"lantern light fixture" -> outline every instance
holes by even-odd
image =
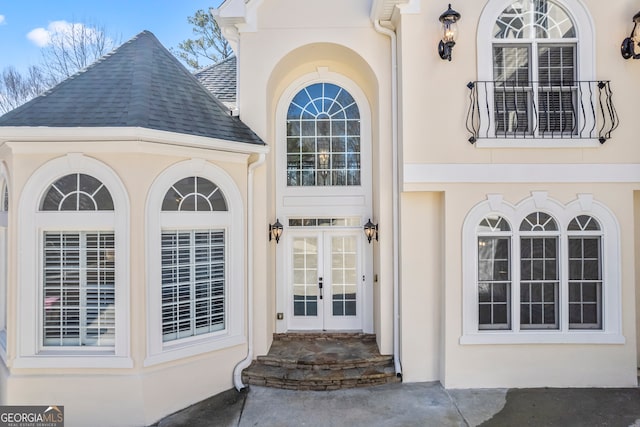
[[[370,218],[367,223],[364,226],[364,232],[367,238],[369,243],[371,243],[371,242],[374,237],[377,242],[378,240],[378,224],[373,224]]]
[[[634,26],[631,32],[630,36],[624,39],[621,45],[621,54],[624,59],[640,59],[640,11],[633,16],[632,22],[634,22]]]
[[[458,34],[457,21],[461,18],[461,14],[451,8],[451,4],[449,4],[448,9],[440,15],[439,19],[442,24],[443,36],[438,46],[438,53],[443,60],[451,61],[452,57],[452,51]]]
[[[279,221],[277,218],[275,223],[269,225],[269,241],[270,241],[275,238],[276,244],[278,243],[283,231],[283,226]]]

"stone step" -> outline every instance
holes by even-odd
[[[248,368],[243,371],[243,381],[249,384],[299,390],[330,390],[377,385],[400,381],[395,374],[392,355],[380,355],[375,339],[375,335],[358,333],[335,333],[315,332],[313,333],[297,333],[275,334],[273,343],[267,355],[258,356]]]
[[[316,331],[314,332],[298,332],[276,333],[273,334],[274,341],[313,341],[348,340],[371,341],[376,342],[376,335],[358,332],[332,332]]]
[[[378,366],[388,364],[393,356],[385,355],[380,355],[375,340],[362,340],[358,337],[336,339],[323,337],[315,340],[305,337],[301,339],[275,339],[267,355],[260,356],[256,359],[266,365],[277,366],[288,368],[311,369],[343,369]]]
[[[383,367],[353,368],[336,370],[324,369],[298,369],[264,365],[255,362],[249,368],[244,371],[242,377],[244,382],[248,384],[285,389],[298,390],[312,390],[316,391],[346,389],[346,388],[365,387],[400,382],[391,363]]]

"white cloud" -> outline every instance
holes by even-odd
[[[44,47],[49,43],[50,39],[50,34],[46,29],[42,28],[37,28],[27,33],[27,38],[39,47]]]
[[[64,42],[64,40],[69,40],[70,36],[75,33],[77,35],[82,33],[92,39],[96,39],[96,29],[86,27],[81,23],[70,23],[66,21],[52,21],[46,28],[40,27],[34,29],[27,34],[27,38],[39,47],[44,47],[51,43],[52,38],[55,38]]]
[[[2,25],[6,23],[5,21],[6,19],[4,15],[0,15],[0,25]]]

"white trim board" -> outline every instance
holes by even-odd
[[[640,183],[640,164],[428,164],[404,164],[404,183],[485,183],[489,182],[504,183],[566,183],[570,182],[613,183]]]

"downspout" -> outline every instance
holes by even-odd
[[[254,170],[265,162],[266,155],[262,152],[256,161],[250,164],[248,168],[247,199],[247,234],[246,238],[247,244],[247,335],[248,345],[246,357],[235,366],[233,374],[233,380],[235,388],[240,391],[247,386],[241,381],[242,371],[251,364],[253,357],[253,295],[254,273],[253,269],[254,247],[253,231],[254,211],[253,207],[254,191]]]
[[[398,98],[397,55],[397,40],[395,31],[389,28],[390,23],[386,22],[383,24],[378,20],[374,20],[374,29],[379,33],[389,37],[391,44],[391,74],[392,130],[392,209],[393,235],[393,346],[394,366],[397,377],[402,378],[402,369],[400,361],[399,310],[399,203],[398,150]]]

